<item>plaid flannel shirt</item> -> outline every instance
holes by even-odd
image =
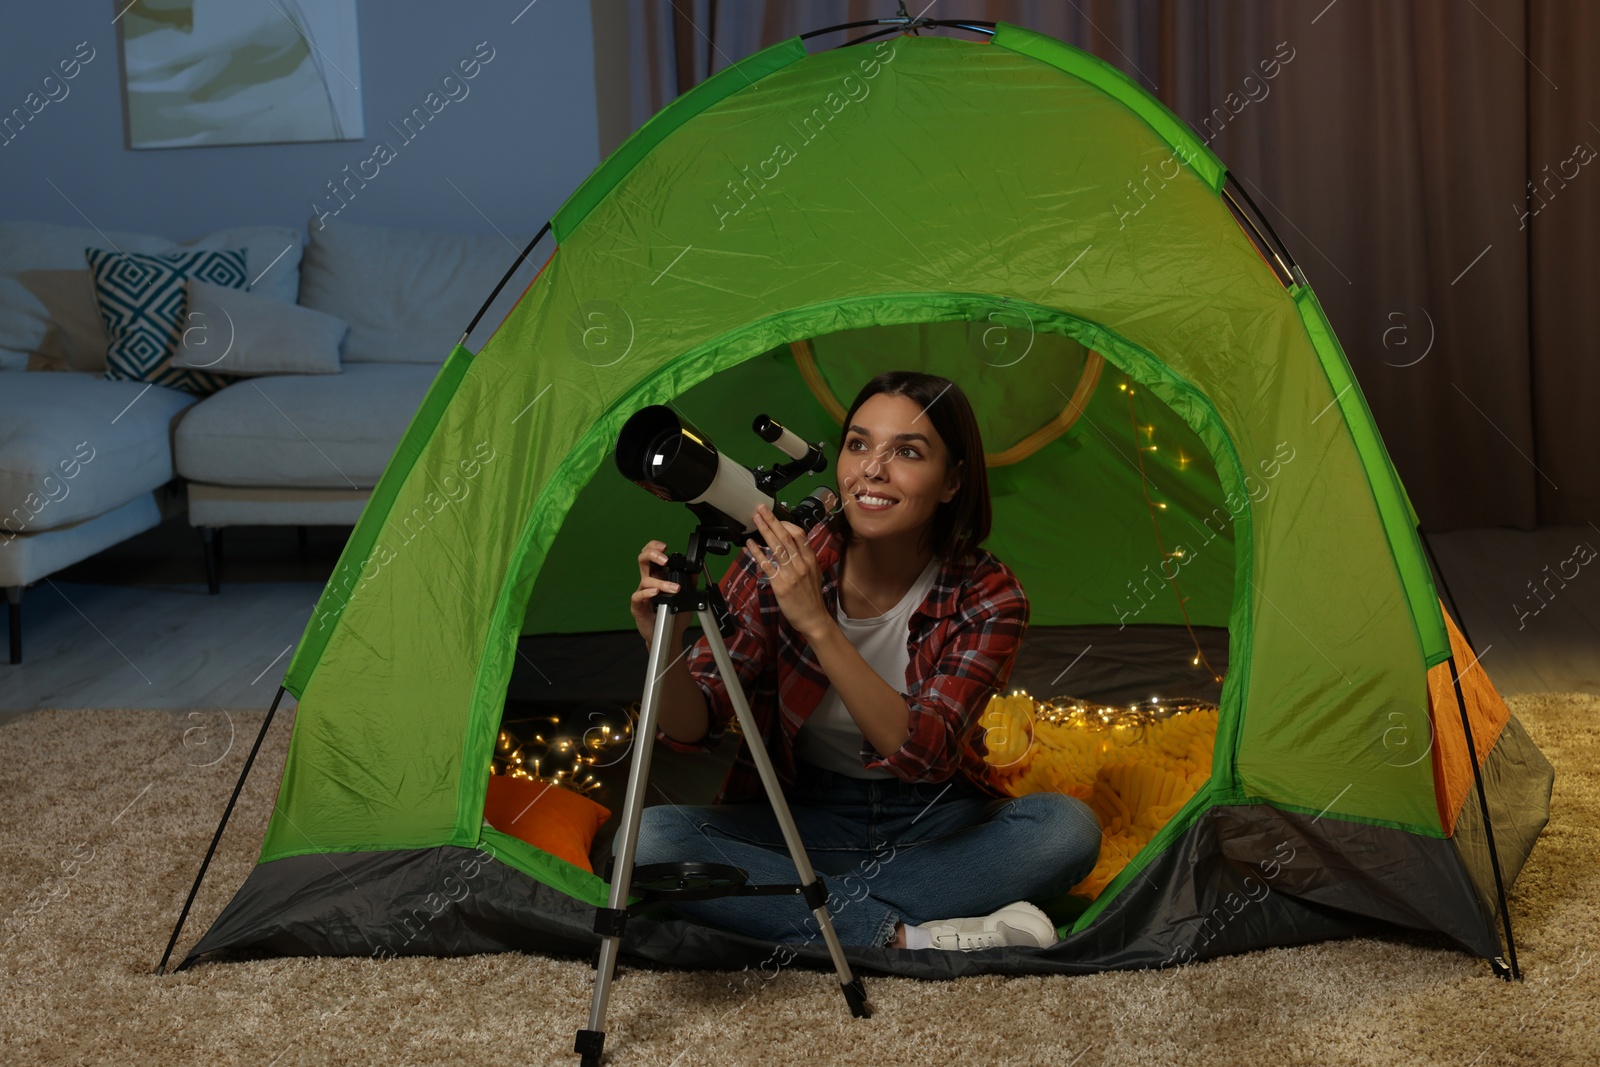
[[[903,691],[909,718],[909,736],[900,749],[884,756],[864,736],[860,755],[864,769],[886,768],[899,779],[912,782],[941,782],[960,774],[994,797],[1010,796],[988,779],[982,728],[977,722],[993,694],[1004,689],[1029,619],[1029,601],[1012,571],[981,547],[960,559],[943,562],[927,597],[910,615],[907,642],[910,657]],[[785,785],[795,782],[794,737],[831,686],[808,642],[789,624],[750,550],[744,547],[719,584],[739,628],[725,643],[777,774]],[[711,719],[708,735],[698,743],[679,742],[657,729],[657,739],[680,753],[713,750],[736,715],[704,634],[686,652],[689,672],[706,696]],[[829,522],[818,522],[807,535],[822,571],[822,595],[829,612],[837,618],[843,546]],[[765,797],[745,736],[714,804],[737,803]]]

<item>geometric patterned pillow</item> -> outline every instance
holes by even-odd
[[[173,252],[158,255],[134,254],[90,248],[85,251],[99,309],[110,338],[106,359],[105,379],[142,381],[178,388],[204,397],[232,383],[232,378],[172,364],[172,357],[180,352],[187,315],[187,278],[193,277],[228,288],[246,288],[246,250]]]

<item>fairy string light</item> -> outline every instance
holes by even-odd
[[[578,737],[557,735],[562,719],[558,716],[541,717],[523,722],[549,723],[552,736],[547,739],[537,729],[529,740],[504,724],[499,731],[490,769],[492,774],[556,784],[580,793],[588,793],[599,789],[603,783],[593,773],[593,767],[610,765],[620,757],[607,755],[617,751],[626,752],[633,739],[633,725],[637,720],[638,704],[628,708],[627,722],[617,725],[602,723],[589,727]]]
[[[1033,702],[1032,718],[1036,721],[1068,727],[1099,728],[1145,727],[1176,714],[1200,710],[1217,711],[1216,703],[1187,697],[1165,698],[1157,696],[1123,705],[1103,704],[1067,695],[1042,698],[1033,696],[1022,689],[1012,689],[1010,696],[1025,697]]]
[[[1138,436],[1140,428],[1134,405],[1135,389],[1125,381],[1119,387],[1127,394],[1128,410],[1133,432],[1134,447],[1141,484],[1141,489],[1150,517],[1158,551],[1164,561],[1169,558],[1182,558],[1182,548],[1170,553],[1165,550],[1157,516],[1158,509],[1164,510],[1167,504],[1152,501],[1143,455],[1144,450],[1156,451],[1157,447],[1153,442],[1154,424],[1143,428],[1151,443],[1144,446],[1139,445]],[[1195,656],[1191,662],[1193,666],[1203,665],[1214,682],[1223,682],[1223,677],[1218,674],[1206,658],[1188,614],[1184,597],[1179,589],[1175,574],[1167,575],[1164,568],[1159,568],[1171,587],[1188,633],[1194,646]]]

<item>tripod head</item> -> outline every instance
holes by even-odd
[[[676,592],[658,591],[651,601],[653,609],[664,603],[670,607],[673,617],[684,611],[694,615],[703,607],[710,607],[716,620],[718,630],[724,638],[730,637],[738,627],[738,620],[729,609],[718,585],[712,581],[705,567],[705,552],[727,554],[733,547],[725,529],[700,524],[690,534],[684,551],[670,553],[665,567],[667,580],[679,585]],[[702,590],[696,585],[701,574],[706,576],[706,587]]]

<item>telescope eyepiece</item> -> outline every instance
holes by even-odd
[[[753,421],[752,428],[756,434],[782,451],[792,459],[805,462],[805,469],[815,472],[821,472],[827,469],[827,459],[823,452],[765,414],[759,414]]]

